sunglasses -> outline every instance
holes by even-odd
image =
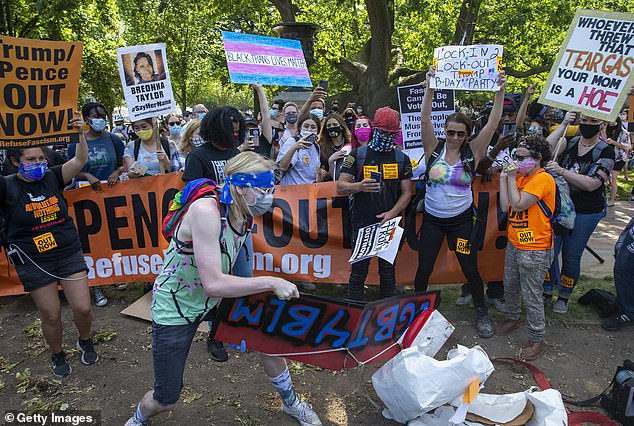
[[[461,137],[461,138],[466,137],[467,133],[464,131],[458,131],[450,130],[446,130],[447,137],[448,136],[452,137],[456,136]]]

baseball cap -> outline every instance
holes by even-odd
[[[389,107],[383,107],[378,109],[375,113],[372,127],[379,130],[390,133],[397,133],[400,129],[400,117],[398,112]]]

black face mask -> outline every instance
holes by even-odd
[[[327,128],[328,132],[328,135],[331,137],[337,137],[341,135],[342,133],[342,128],[339,126],[334,126],[336,127],[331,127]]]
[[[579,130],[582,137],[586,139],[590,139],[599,133],[601,124],[592,125],[594,124],[585,124],[581,123],[583,124],[579,124]]]
[[[345,120],[346,121],[346,125],[351,132],[354,124],[354,118],[350,118]]]

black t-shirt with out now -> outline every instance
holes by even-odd
[[[239,154],[239,150],[235,147],[231,147],[225,150],[221,150],[210,143],[206,143],[201,146],[196,148],[187,156],[184,173],[182,179],[185,181],[190,181],[201,178],[208,178],[220,185],[224,183],[225,179],[224,168],[228,160]]]
[[[397,160],[396,149],[388,152],[378,152],[366,147],[366,158],[362,165],[358,163],[358,149],[352,151],[344,160],[340,172],[354,176],[355,180],[359,182],[370,175],[370,171],[376,171],[382,173],[382,180],[381,191],[377,193],[360,192],[353,195],[352,210],[351,214],[352,218],[351,223],[355,229],[380,222],[376,216],[393,208],[400,195],[400,181],[412,178],[412,169],[410,160],[406,154],[402,153],[403,157],[402,165]]]
[[[63,181],[61,166],[56,166],[47,170],[44,176],[40,181],[32,182],[26,182],[20,179],[14,179],[8,184],[15,186],[8,189],[5,176],[0,178],[6,181],[0,185],[0,200],[3,205],[2,212],[8,220],[8,242],[17,246],[29,256],[37,256],[41,258],[60,257],[81,250],[81,245],[77,231],[72,219],[68,214],[68,207],[62,195],[62,191],[65,185]],[[13,206],[12,211],[7,211],[8,206]]]

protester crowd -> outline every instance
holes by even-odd
[[[179,398],[184,366],[193,336],[201,320],[212,320],[218,299],[272,290],[281,297],[297,296],[295,284],[269,277],[253,278],[251,218],[265,213],[271,207],[273,186],[336,181],[337,193],[351,196],[352,245],[360,228],[393,219],[406,210],[423,212],[415,290],[425,291],[444,240],[455,254],[466,279],[458,304],[475,306],[474,326],[480,338],[507,334],[520,327],[522,299],[526,309],[527,345],[521,350],[525,359],[534,359],[544,351],[545,308],[565,315],[580,274],[580,259],[593,231],[615,201],[618,174],[629,170],[632,137],[624,126],[625,112],[613,124],[531,102],[535,87],[529,87],[520,102],[505,92],[506,78],[502,75],[492,101],[478,115],[455,112],[444,123],[445,138],[436,138],[431,117],[433,89],[427,87],[421,107],[422,140],[426,160],[415,166],[425,168],[422,181],[412,182],[413,162],[403,151],[399,113],[388,107],[378,108],[370,118],[359,104],[341,108],[336,100],[328,104],[326,91],[318,87],[303,105],[280,101],[269,104],[262,86],[252,86],[259,99],[260,118],[246,115],[230,105],[211,108],[199,105],[184,113],[126,123],[122,114],[110,116],[103,105],[89,101],[69,124],[83,130],[78,145],[7,150],[3,165],[0,191],[10,247],[18,246],[16,269],[25,290],[30,291],[41,315],[44,336],[51,349],[54,375],[65,377],[72,371],[61,347],[62,329],[57,284],[61,284],[74,316],[79,335],[78,346],[83,364],[93,364],[98,358],[90,340],[91,322],[87,270],[82,258],[80,240],[64,202],[62,190],[86,183],[97,191],[123,180],[180,171],[192,194],[206,185],[222,186],[222,200],[196,201],[174,231],[166,257],[178,264],[199,265],[188,269],[166,269],[147,290],[153,289],[153,343],[156,386],[141,400],[128,424],[145,424],[151,416],[171,408]],[[503,282],[484,282],[478,269],[479,221],[472,186],[476,179],[490,180],[499,175],[501,209],[508,214],[508,243],[505,256]],[[612,330],[634,323],[634,288],[631,281],[632,231],[630,227],[618,259],[615,281],[621,312],[602,324]],[[308,424],[321,424],[309,405],[297,399],[284,359],[263,357],[264,370],[283,399],[284,411]],[[28,204],[47,203],[58,206],[56,220],[46,224],[51,239],[45,249],[32,230],[36,220]],[[362,301],[370,259],[351,264],[348,298]],[[395,264],[378,258],[381,299],[397,294]],[[229,359],[223,345],[210,333],[207,344],[212,358],[220,362]],[[495,326],[488,317],[488,304],[507,314],[507,320]],[[108,301],[100,288],[93,289],[94,304],[104,306]],[[225,259],[213,243],[220,239],[227,250]],[[190,282],[194,292],[179,292],[183,280]],[[557,225],[556,217],[567,216],[571,223]]]

